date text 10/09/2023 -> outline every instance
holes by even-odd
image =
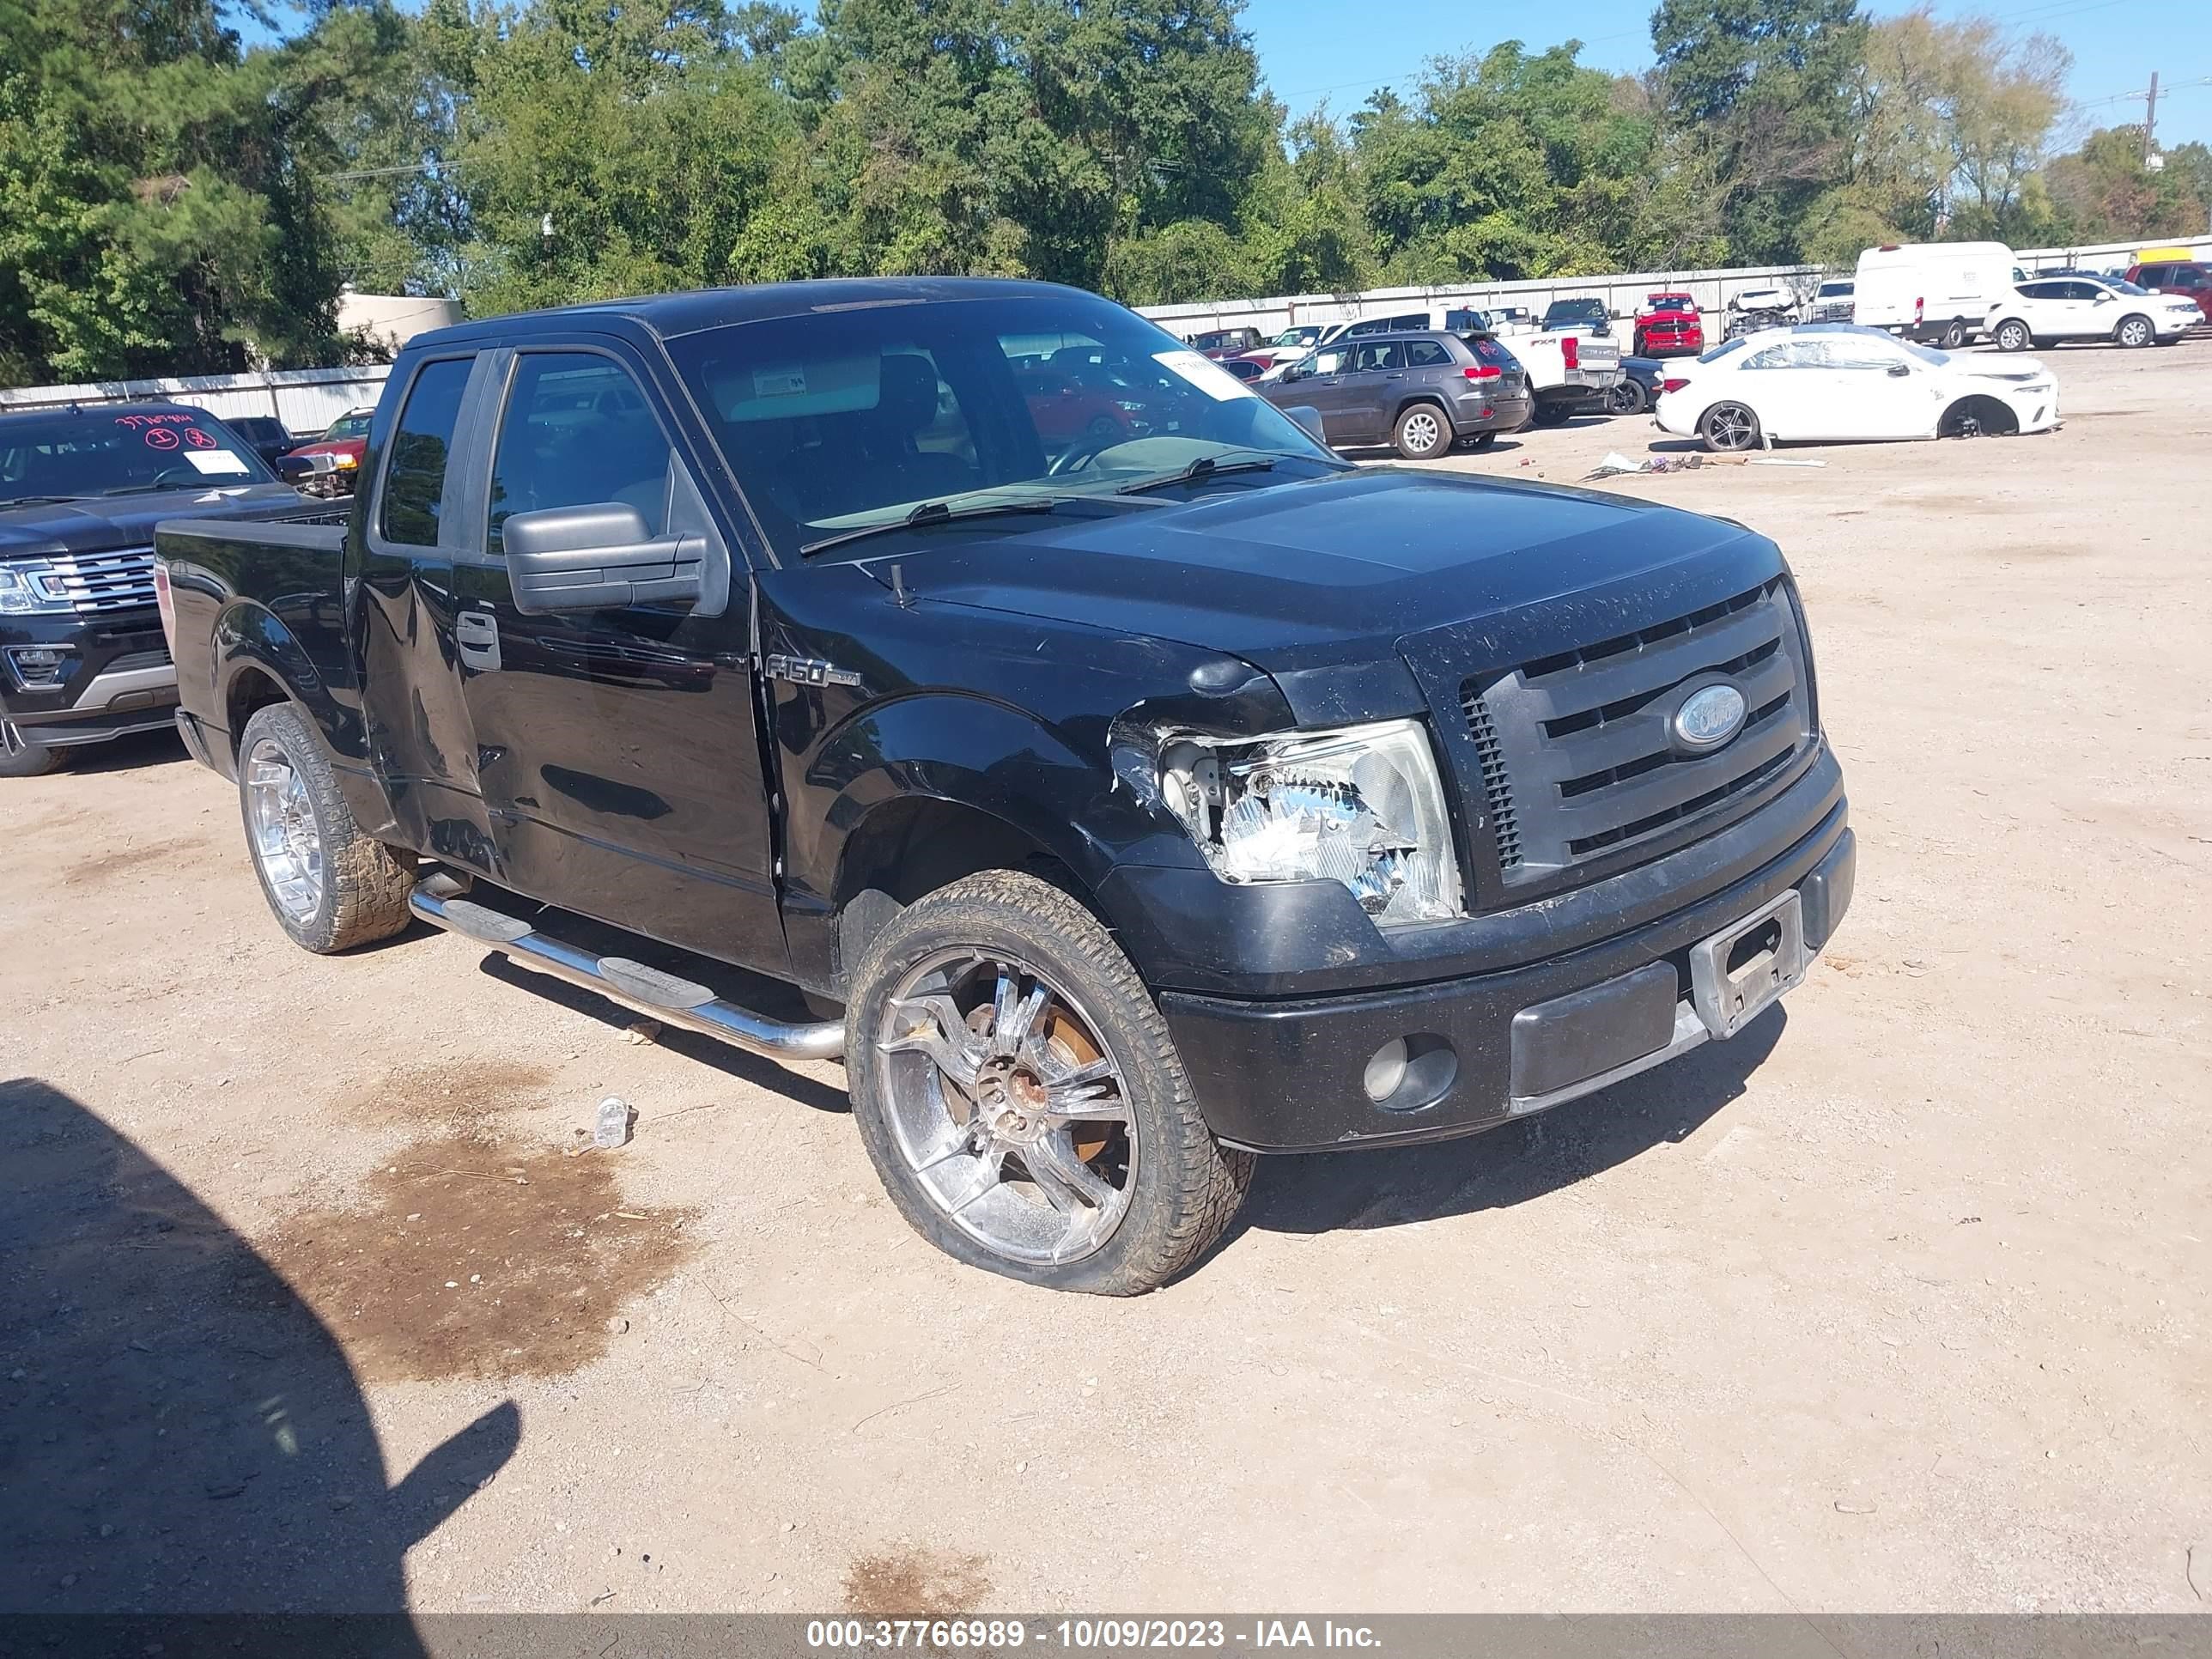
[[[966,1619],[847,1619],[808,1621],[805,1636],[808,1648],[823,1650],[913,1649],[941,1652],[967,1650],[986,1653],[1028,1646],[1081,1651],[1187,1649],[1348,1649],[1376,1651],[1381,1639],[1369,1626],[1298,1619],[1065,1619],[1054,1620]]]

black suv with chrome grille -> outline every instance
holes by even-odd
[[[155,522],[177,514],[258,520],[299,517],[314,510],[294,488],[279,483],[252,447],[203,410],[167,404],[115,404],[0,413],[0,777],[48,771],[68,748],[172,725],[176,680],[157,612],[152,545]]]
[[[1189,1267],[1228,1226],[1258,1153],[1391,1145],[1474,1133],[1601,1088],[1743,1027],[1801,979],[1850,902],[1855,860],[1841,773],[1824,736],[1802,606],[1775,544],[1742,526],[1623,496],[1341,462],[1295,420],[1152,325],[1097,297],[1041,283],[923,278],[770,285],[489,319],[410,341],[374,417],[348,528],[163,524],[186,743],[238,789],[249,852],[276,921],[306,949],[337,951],[424,921],[665,1021],[785,1060],[844,1059],[857,1129],[897,1206],[921,1233],[962,1261],[1059,1289],[1133,1292]],[[1111,368],[1121,422],[1071,413],[1022,369],[1072,341]]]

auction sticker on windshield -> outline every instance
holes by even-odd
[[[183,459],[204,475],[229,475],[247,473],[250,470],[244,459],[234,452],[221,448],[209,449],[194,448],[184,452]]]
[[[1153,354],[1155,361],[1217,400],[1224,401],[1255,396],[1248,386],[1214,362],[1194,350],[1184,349]]]

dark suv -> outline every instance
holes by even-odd
[[[1461,441],[1486,448],[1501,431],[1516,431],[1528,422],[1532,408],[1526,373],[1510,353],[1490,333],[1425,332],[1340,339],[1259,388],[1271,401],[1285,409],[1311,408],[1319,415],[1326,442],[1339,448],[1390,443],[1407,459],[1434,459]]]
[[[319,508],[276,480],[249,444],[221,422],[193,407],[149,403],[82,405],[0,415],[0,778],[33,775],[52,769],[69,749],[172,724],[177,682],[157,614],[152,530],[157,520],[181,514],[234,520],[308,518]]]

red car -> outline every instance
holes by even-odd
[[[1633,327],[1632,356],[1648,357],[1701,354],[1705,345],[1701,319],[1693,297],[1687,293],[1664,292],[1648,295],[1646,308],[1637,315]]]
[[[2128,270],[2125,279],[2153,292],[2194,300],[2208,321],[2212,321],[2212,261],[2170,259],[2136,264]]]
[[[373,410],[361,409],[347,412],[316,441],[290,451],[276,462],[280,477],[310,494],[325,496],[350,494],[364,453]]]
[[[1017,379],[1038,436],[1048,444],[1069,442],[1079,439],[1107,443],[1137,434],[1139,423],[1132,420],[1133,406],[1128,399],[1117,399],[1110,391],[1087,385],[1068,368],[1054,363],[1036,363],[1018,370]]]

